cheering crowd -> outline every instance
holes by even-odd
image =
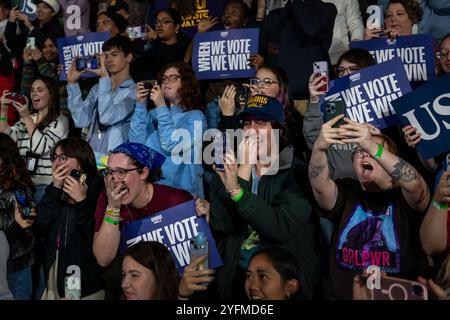
[[[450,299],[450,223],[448,207],[450,200],[450,149],[430,159],[423,159],[415,147],[423,141],[421,127],[395,125],[381,129],[370,123],[358,123],[343,114],[330,118],[324,117],[323,100],[330,87],[329,80],[343,78],[377,64],[372,54],[361,48],[349,48],[352,41],[386,38],[392,40],[419,34],[431,34],[434,71],[437,79],[450,73],[450,1],[438,0],[389,0],[369,1],[345,0],[224,0],[220,15],[199,19],[194,31],[200,33],[223,30],[259,28],[259,49],[249,55],[248,63],[256,72],[254,77],[198,80],[192,65],[195,58],[193,36],[181,26],[194,13],[199,1],[103,0],[37,0],[34,21],[17,0],[0,0],[0,300],[48,300],[71,299],[102,300],[219,300],[384,299],[370,283],[372,277],[413,285],[407,299]],[[180,273],[170,249],[156,241],[145,241],[123,248],[124,236],[129,225],[189,201],[194,201],[196,216],[208,224],[223,265],[212,269],[209,255],[194,256]],[[82,66],[80,56],[74,58],[64,80],[59,80],[66,71],[59,60],[57,39],[91,32],[108,32],[110,37],[102,44],[102,51]],[[379,5],[385,16],[380,28],[366,28],[368,5]],[[329,78],[312,69],[317,62],[326,62]],[[143,26],[144,33],[138,37],[129,32]],[[217,140],[224,151],[217,153]]]

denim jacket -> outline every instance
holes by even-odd
[[[94,151],[97,162],[104,155],[117,146],[127,141],[127,137],[130,125],[130,120],[132,115],[135,102],[135,91],[136,85],[132,79],[125,80],[113,91],[111,77],[102,77],[99,81],[90,91],[86,99],[82,99],[81,91],[78,83],[67,85],[68,95],[68,107],[71,113],[76,127],[80,128],[89,127],[89,133],[87,139]]]

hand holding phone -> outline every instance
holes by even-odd
[[[197,266],[197,270],[204,270],[209,269],[209,244],[208,240],[203,232],[199,232],[195,238],[190,241],[190,261],[193,261],[198,258],[206,255],[206,259],[204,259],[202,263],[201,263]]]
[[[219,131],[218,131],[214,137],[213,139],[214,151],[214,158],[215,170],[217,171],[224,172],[224,162],[223,158],[226,151],[226,135]]]
[[[33,215],[32,216],[33,210],[36,206],[32,200],[31,201],[31,197],[25,190],[21,189],[15,189],[14,192],[16,200],[22,219],[27,220],[31,220],[35,219],[35,215]]]
[[[325,84],[317,90],[320,92],[328,92],[329,88],[329,74],[328,65],[327,61],[318,61],[313,63],[313,73],[318,75],[315,77],[320,77],[325,83]]]
[[[345,114],[345,105],[344,101],[340,100],[337,100],[333,101],[329,101],[325,102],[324,119],[325,123],[338,116],[342,114],[346,115]],[[345,124],[345,120],[341,119],[332,127],[337,128],[341,125]]]
[[[376,288],[372,290],[372,300],[428,300],[428,290],[424,285],[419,282],[399,278],[391,277],[381,277],[381,288]]]

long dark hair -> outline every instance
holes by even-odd
[[[53,148],[51,153],[51,157],[53,160],[56,149],[59,147],[61,148],[63,153],[67,156],[77,159],[80,166],[82,172],[87,174],[88,178],[92,178],[98,174],[97,171],[95,156],[91,147],[88,142],[80,138],[72,137],[68,137],[70,138],[63,139],[57,142]]]
[[[2,75],[8,77],[13,73],[13,66],[11,61],[11,57],[8,51],[5,46],[1,41],[0,44],[0,75]]]
[[[372,55],[366,50],[361,48],[353,48],[343,53],[339,58],[337,62],[336,67],[339,67],[342,62],[344,60],[357,65],[359,69],[362,69],[376,64],[376,62]],[[335,69],[335,74],[337,77],[337,73]]]
[[[47,107],[48,111],[45,117],[36,125],[38,130],[42,131],[46,127],[52,122],[56,120],[60,114],[59,109],[58,91],[56,82],[53,78],[46,76],[37,76],[33,82],[40,80],[43,82],[49,91],[49,103]],[[32,113],[36,112],[34,109]]]
[[[285,283],[292,279],[299,280],[299,287],[297,291],[291,295],[290,295],[289,299],[297,300],[301,299],[305,299],[309,298],[307,292],[307,286],[305,282],[303,273],[301,268],[295,256],[289,251],[281,247],[264,247],[257,251],[250,259],[250,261],[259,255],[265,255],[271,263],[274,268],[280,275],[283,282]]]
[[[162,84],[162,80],[161,79],[167,69],[174,68],[178,70],[181,78],[181,87],[178,92],[181,98],[180,106],[182,107],[184,111],[190,111],[196,109],[202,109],[201,102],[201,91],[199,81],[198,81],[192,68],[187,64],[183,62],[177,62],[166,65],[162,68],[158,76],[158,82]]]
[[[141,242],[127,249],[124,255],[124,259],[127,255],[143,266],[154,272],[156,284],[152,300],[177,300],[178,287],[180,278],[174,262],[167,248],[163,244],[153,241],[148,242]]]
[[[19,188],[34,190],[34,186],[26,167],[25,163],[20,154],[16,142],[8,135],[4,133],[0,133],[0,189],[7,190],[20,187]]]

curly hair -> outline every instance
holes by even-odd
[[[4,133],[0,133],[0,188],[4,190],[20,187],[26,189],[34,190],[34,186],[26,167],[25,163],[20,154],[16,142],[8,135]]]
[[[181,98],[180,105],[184,111],[190,111],[196,109],[202,109],[202,105],[201,92],[199,81],[198,81],[192,68],[187,64],[183,62],[175,62],[167,65],[163,67],[158,75],[158,83],[162,84],[162,77],[167,70],[171,68],[175,68],[179,72],[181,79],[181,87],[178,92]]]
[[[386,12],[387,10],[391,4],[401,4],[404,8],[409,18],[412,22],[414,24],[418,23],[422,18],[423,12],[420,5],[420,2],[416,0],[390,0],[387,6],[386,7]]]

